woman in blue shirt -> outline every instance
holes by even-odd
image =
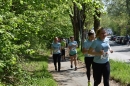
[[[94,55],[93,66],[93,72],[94,82],[94,86],[98,86],[100,84],[102,76],[103,76],[103,78],[104,86],[109,86],[109,81],[110,71],[110,67],[108,55],[108,53],[109,49],[111,53],[114,51],[110,50],[109,40],[106,38],[107,34],[104,28],[102,27],[98,29],[96,35],[97,39],[93,42],[88,52],[90,54]]]
[[[53,55],[53,59],[56,72],[57,70],[57,60],[58,62],[58,71],[60,72],[61,65],[60,61],[61,63],[61,43],[58,42],[58,38],[56,37],[55,36],[54,41],[52,44],[51,49],[53,51],[51,51]]]
[[[85,56],[85,58],[84,59],[87,71],[86,72],[88,80],[88,86],[91,86],[90,78],[91,72],[91,64],[92,66],[94,56],[89,54],[88,55],[88,50],[92,44],[94,40],[95,36],[94,38],[94,31],[90,30],[88,33],[88,38],[84,43],[83,47],[83,51],[82,51]]]
[[[70,38],[70,41],[68,45],[70,51],[69,52],[71,64],[71,68],[73,68],[73,60],[75,65],[75,70],[77,70],[77,49],[76,51],[77,46],[78,46],[76,41],[74,41],[74,37],[72,35]]]

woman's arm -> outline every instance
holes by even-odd
[[[113,52],[113,51],[108,43],[109,50],[112,54]]]
[[[62,47],[60,47],[60,52],[62,52]]]
[[[53,49],[52,46],[50,50],[52,56],[53,53]]]
[[[83,48],[82,53],[84,54],[88,53],[88,50],[85,48]]]
[[[68,47],[70,51],[72,49],[73,48],[69,45]]]
[[[104,54],[104,51],[102,50],[99,52],[95,52],[93,48],[89,48],[88,53],[89,54],[97,56],[100,56]]]

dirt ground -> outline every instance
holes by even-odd
[[[54,65],[53,62],[52,58],[50,55],[49,61],[48,68],[49,66],[48,70],[53,76],[53,77],[56,81],[58,84],[58,86],[88,86],[87,83],[88,85],[87,81],[88,82],[87,80],[86,71],[84,63],[83,63],[79,61],[78,60],[78,64],[77,68],[78,67],[77,71],[74,70],[74,68],[70,68],[70,60],[68,56],[69,55],[66,55],[67,59],[66,57],[66,61],[61,61],[61,71],[59,72],[55,71]],[[122,86],[112,80],[110,80],[110,86]],[[91,74],[91,80],[90,78],[92,85],[93,86],[93,78]],[[99,86],[104,86],[102,81]],[[67,54],[67,51],[66,52]]]

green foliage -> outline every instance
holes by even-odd
[[[72,31],[72,27],[68,14],[65,14],[62,9],[67,7],[62,5],[62,1],[58,0],[52,0],[48,1],[44,0],[3,0],[5,1],[0,1],[0,29],[0,49],[1,47],[0,54],[0,77],[2,82],[6,82],[4,83],[7,84],[17,85],[25,81],[21,79],[24,75],[26,79],[30,78],[27,73],[22,70],[20,64],[20,63],[25,60],[22,58],[26,58],[32,56],[33,56],[37,53],[39,49],[43,49],[45,50],[50,44],[55,36],[62,37],[68,37],[73,34]]]
[[[78,59],[82,61],[83,63],[84,61],[84,55],[81,51],[79,47],[77,50],[78,55]]]
[[[109,25],[107,26],[110,27],[113,29],[114,33],[114,34],[119,35],[125,35],[130,33],[129,30],[130,30],[129,25],[129,13],[128,11],[127,13],[128,9],[127,5],[129,5],[127,2],[128,0],[123,1],[115,0],[110,1],[112,0],[105,0],[104,3],[106,5],[106,9],[108,14],[105,16],[110,18],[108,19],[109,18],[104,18],[104,20],[105,20],[103,24],[106,23]],[[110,23],[108,24],[107,22],[108,22]]]

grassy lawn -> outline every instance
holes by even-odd
[[[122,83],[123,84],[129,84],[130,86],[130,64],[129,64],[122,62],[110,60],[111,68],[111,78],[117,81],[118,82]]]
[[[114,61],[115,60],[110,60],[111,70],[111,75],[110,75],[112,80],[113,79],[116,81],[122,83],[120,84],[124,84],[130,86],[130,62],[129,64],[124,62]],[[82,53],[80,49],[78,49],[78,57],[83,63],[84,61],[84,55]]]
[[[49,73],[47,69],[48,69],[48,58],[49,56],[47,55],[42,56],[44,55],[38,55],[40,56],[35,56],[35,58],[33,57],[29,57],[28,60],[27,60],[22,63],[21,63],[24,70],[25,70],[29,73],[25,76],[24,75],[24,80],[21,82],[23,82],[22,85],[19,86],[57,86],[57,84],[53,79],[52,75]],[[25,80],[26,79],[28,80]]]

